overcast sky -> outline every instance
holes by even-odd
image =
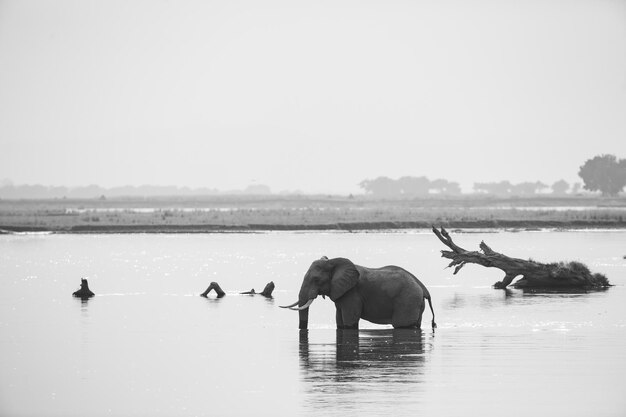
[[[626,2],[620,0],[456,1],[259,1],[177,1],[0,0],[0,180],[9,179],[15,184],[122,186],[142,184],[241,189],[251,184],[267,184],[276,192],[283,190],[342,193],[359,191],[360,180],[377,177],[424,176],[457,181],[469,190],[475,181],[579,181],[577,170],[587,159],[606,152],[626,159]]]

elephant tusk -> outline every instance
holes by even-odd
[[[278,306],[281,308],[291,308],[297,305],[298,303],[298,301],[296,301],[296,302],[290,305],[286,306]]]
[[[303,310],[307,309],[311,305],[314,300],[313,298],[312,298],[308,300],[306,304],[300,307],[292,307],[289,309],[296,310]]]

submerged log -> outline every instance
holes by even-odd
[[[221,298],[225,296],[226,294],[222,289],[217,282],[211,282],[209,286],[201,295],[201,296],[206,297],[208,296],[208,293],[214,290],[217,294],[217,298]]]
[[[433,233],[452,251],[442,250],[442,257],[453,260],[447,267],[454,267],[454,274],[458,273],[461,268],[469,262],[487,267],[494,267],[502,270],[505,274],[504,279],[495,283],[494,288],[503,289],[510,285],[517,276],[523,276],[511,286],[516,288],[559,289],[602,289],[610,286],[608,279],[601,273],[591,273],[587,266],[579,262],[559,262],[546,264],[533,261],[510,257],[494,251],[483,241],[479,245],[481,251],[469,251],[456,245],[445,229],[438,230],[433,226]]]
[[[260,293],[255,292],[255,290],[253,289],[249,290],[251,291],[242,292],[239,294],[256,295],[261,295],[267,298],[273,298],[272,293],[275,287],[275,284],[271,280],[265,287],[263,291]]]
[[[273,298],[272,293],[275,287],[274,281],[270,281],[265,287],[261,293],[257,293],[253,288],[249,291],[239,293],[241,294],[254,295],[261,295],[267,298]],[[217,298],[223,298],[226,294],[217,282],[211,282],[208,288],[200,295],[204,297],[208,297],[208,295],[211,291],[215,291],[217,295]]]

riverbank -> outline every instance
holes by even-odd
[[[0,234],[31,233],[62,233],[85,234],[159,233],[234,233],[284,231],[340,231],[353,232],[414,229],[429,229],[434,226],[447,228],[452,230],[459,229],[477,229],[530,230],[544,230],[548,229],[561,230],[604,229],[626,229],[626,223],[606,222],[563,222],[553,221],[547,222],[533,221],[497,221],[453,222],[441,223],[407,222],[346,223],[294,225],[272,224],[224,225],[203,224],[199,225],[153,225],[145,224],[123,225],[82,225],[65,228],[18,226],[1,226]]]
[[[598,228],[626,229],[626,199],[575,198],[481,198],[473,197],[376,200],[365,198],[322,196],[268,197],[245,197],[239,196],[199,199],[40,200],[30,201],[0,201],[0,233],[25,232],[82,233],[193,233],[246,232],[284,230],[334,230],[351,231],[429,228],[433,225],[454,229],[575,229]]]

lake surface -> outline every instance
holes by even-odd
[[[361,233],[151,234],[95,235],[0,235],[0,416],[195,416],[270,415],[337,416],[341,415],[518,416],[625,416],[626,408],[626,231],[451,233],[457,245],[476,251],[481,240],[506,255],[543,261],[577,260],[586,263],[592,271],[606,274],[615,286],[606,291],[576,294],[525,293],[520,290],[495,290],[490,286],[504,275],[498,270],[468,264],[455,277],[440,254],[443,244],[429,231]],[[295,301],[303,276],[312,261],[323,256],[346,257],[363,266],[401,265],[419,277],[431,291],[438,327],[434,333],[429,327],[431,313],[426,309],[423,331],[396,330],[362,321],[359,331],[335,331],[333,302],[319,298],[311,307],[308,332],[299,332],[297,312],[277,308]],[[71,296],[85,276],[97,296],[85,303]],[[217,281],[228,294],[220,299],[198,297],[211,281]],[[237,294],[254,288],[260,292],[269,280],[275,283],[274,299]]]

